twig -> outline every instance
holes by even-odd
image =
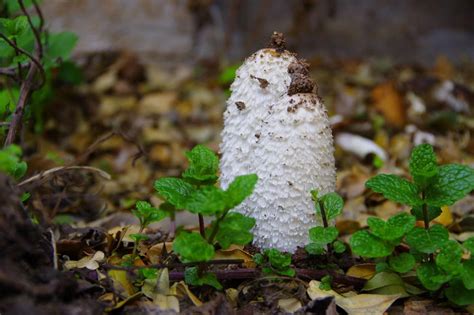
[[[40,34],[43,23],[41,20],[42,20],[42,14],[39,14],[40,20],[40,28],[38,29],[35,28],[32,22],[31,17],[25,8],[23,0],[18,0],[19,4],[24,15],[27,17],[28,23],[34,35],[36,43],[37,55],[38,59],[41,60],[43,55],[43,48],[41,42],[41,36]],[[35,10],[40,12],[39,8],[36,3]]]
[[[50,169],[35,175],[17,184],[20,187],[37,180],[42,179],[53,174],[61,171],[76,170],[84,170],[91,171],[96,173],[106,180],[110,180],[111,178],[110,174],[104,171],[94,167],[86,166],[60,166],[62,167],[58,167]]]
[[[181,267],[190,267],[200,265],[226,265],[233,264],[240,265],[245,261],[241,259],[218,259],[202,262],[179,263],[165,264],[154,264],[143,266],[119,266],[108,264],[101,265],[103,268],[108,269],[131,271],[143,268],[154,268],[158,269],[165,268],[169,268],[169,269]]]
[[[53,251],[52,256],[53,254],[53,265],[55,270],[58,270],[57,250],[55,237],[54,234],[54,233],[50,227],[48,230],[48,231],[50,234],[51,239],[51,243]]]

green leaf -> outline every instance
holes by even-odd
[[[206,147],[202,145],[196,145],[190,152],[186,152],[186,156],[189,162],[189,166],[182,175],[184,179],[188,179],[196,183],[214,184],[217,179],[217,174],[219,163],[218,157],[213,151]]]
[[[426,201],[429,205],[441,207],[441,206],[450,205],[461,199],[474,189],[474,169],[466,165],[452,164],[439,166],[439,174],[431,185],[427,187],[426,196]]]
[[[131,212],[139,219],[142,226],[145,227],[154,222],[157,222],[162,220],[169,215],[168,213],[160,209],[153,207],[149,202],[143,201],[136,201],[136,209]]]
[[[218,81],[221,84],[226,84],[224,85],[230,84],[233,82],[236,74],[236,70],[238,69],[240,65],[239,64],[235,64],[227,67],[223,69],[223,71],[219,74]]]
[[[133,234],[131,234],[129,235],[131,239],[138,243],[139,242],[143,240],[148,240],[149,238],[149,236],[145,234],[137,233]]]
[[[174,252],[180,256],[180,260],[185,263],[188,262],[199,262],[211,260],[215,256],[214,247],[208,243],[201,235],[197,233],[187,232],[183,231],[177,235],[173,243],[173,248]]]
[[[420,227],[416,227],[406,234],[406,241],[409,246],[414,249],[420,252],[430,254],[428,253],[433,253],[444,245],[449,238],[449,234],[446,228],[441,225],[437,224],[430,227],[429,230]]]
[[[469,238],[463,242],[463,247],[469,251],[474,258],[474,237],[471,237]]]
[[[195,192],[195,188],[189,183],[179,178],[161,178],[155,181],[154,186],[160,196],[178,209],[184,209],[186,205],[186,202],[191,194]]]
[[[409,165],[409,171],[418,187],[423,188],[427,186],[430,182],[438,173],[438,168],[435,154],[431,145],[427,144],[421,144],[414,148],[411,154]]]
[[[424,263],[420,265],[417,269],[416,273],[418,278],[424,287],[429,290],[434,291],[438,290],[441,286],[441,285],[450,280],[449,275],[445,274],[442,269],[441,269],[433,262],[427,262],[429,263]]]
[[[389,259],[389,264],[391,268],[395,271],[399,273],[405,273],[411,270],[412,270],[415,265],[416,261],[413,255],[409,253],[401,253],[400,255],[394,256],[390,256]]]
[[[322,290],[327,291],[331,290],[332,277],[329,275],[327,275],[323,277],[322,276],[321,281],[319,287]]]
[[[384,197],[388,199],[399,203],[408,205],[413,206],[421,205],[423,202],[419,196],[417,187],[412,183],[406,180],[394,175],[388,174],[380,174],[366,181],[366,186],[376,192],[383,194]]]
[[[320,226],[316,226],[318,227],[314,227],[309,230],[309,237],[311,241],[311,242],[324,246],[328,244],[333,242],[337,237],[339,234],[338,230],[334,227],[327,227],[327,228]]]
[[[197,286],[208,285],[213,287],[218,290],[222,290],[223,286],[219,283],[215,274],[209,272],[205,272],[200,275],[199,276],[199,272],[198,267],[190,267],[185,269],[185,282],[188,284]]]
[[[268,258],[272,267],[276,268],[277,269],[283,269],[289,267],[291,263],[291,255],[289,254],[283,253],[279,251],[276,249],[267,249],[266,251],[265,249],[265,254]]]
[[[227,209],[231,209],[243,202],[245,199],[251,195],[254,189],[258,179],[258,176],[255,174],[250,174],[248,175],[237,176],[232,183],[231,182],[226,191],[226,199]]]
[[[26,162],[22,161],[21,160],[22,151],[20,147],[16,145],[10,145],[5,148],[0,150],[0,171],[9,175],[15,178],[15,179],[19,179],[24,176],[27,170],[27,166]]]
[[[265,262],[265,258],[263,254],[258,253],[253,256],[253,260],[257,265],[261,265]]]
[[[428,216],[428,220],[431,221],[438,217],[442,212],[442,211],[440,207],[432,206],[427,205]],[[416,206],[411,209],[411,213],[415,216],[417,220],[422,221],[424,220],[423,207],[421,204],[420,206]]]
[[[226,217],[219,223],[219,229],[216,236],[216,239],[223,249],[229,248],[231,244],[241,245],[245,245],[249,243],[253,240],[253,235],[250,231],[255,224],[256,220],[254,219],[235,212],[231,212],[233,213],[228,213]]]
[[[461,279],[467,289],[472,290],[474,289],[474,257],[471,256],[471,259],[467,260],[468,261],[463,262],[462,266],[463,268],[461,272]]]
[[[344,243],[340,241],[336,240],[333,244],[334,253],[335,252],[339,254],[342,253],[346,250],[346,247]]]
[[[469,305],[474,304],[474,290],[470,290],[465,287],[461,281],[457,280],[450,281],[450,286],[444,291],[447,298],[452,302],[460,306],[465,306]]]
[[[218,188],[214,186],[204,186],[204,187],[193,192],[186,201],[184,208],[193,213],[207,215],[214,215],[223,212],[226,208],[226,196],[225,192]]]
[[[294,277],[296,273],[296,272],[293,268],[287,267],[288,268],[277,269],[273,268],[273,271],[279,275],[291,277]]]
[[[327,219],[328,220],[334,219],[335,218],[341,214],[344,204],[344,202],[340,195],[334,192],[323,195],[322,197],[321,197],[316,205],[316,212],[321,213],[320,205],[322,204],[324,208]]]
[[[463,267],[461,263],[462,255],[462,249],[457,241],[447,240],[440,249],[440,252],[436,256],[436,265],[442,269],[449,274],[454,275],[461,273]]]
[[[370,258],[375,258],[388,256],[393,252],[394,246],[388,243],[368,232],[369,231],[361,230],[363,231],[358,231],[352,235],[349,243],[351,248],[354,253],[360,256]]]
[[[61,61],[69,59],[71,53],[76,45],[78,40],[78,36],[74,33],[70,32],[61,32],[49,35],[45,51],[45,55],[46,59],[45,66],[47,67],[52,66],[56,64],[58,60]]]
[[[324,253],[325,251],[325,247],[322,245],[318,243],[310,243],[305,246],[305,248],[306,252],[312,255],[320,255]]]
[[[0,18],[0,31],[6,35],[10,39],[15,39],[31,29],[28,23],[27,17],[23,15],[22,15],[15,18]]]
[[[375,217],[369,217],[367,221],[369,227],[372,233],[376,236],[384,240],[394,240],[398,239],[402,237],[415,226],[416,221],[415,217],[407,213],[401,213],[389,218],[386,222],[379,218]]]

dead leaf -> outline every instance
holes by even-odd
[[[217,251],[216,252],[214,259],[225,260],[243,259],[243,265],[247,268],[255,268],[256,266],[255,262],[253,261],[252,256],[251,254],[243,250],[243,246],[231,245],[228,249],[224,250],[221,249]]]
[[[384,83],[380,84],[373,89],[371,94],[374,106],[384,117],[389,124],[399,127],[402,127],[405,123],[405,110],[402,96],[399,93],[392,82],[389,81]]]
[[[105,255],[102,251],[98,251],[93,254],[95,255],[87,256],[86,256],[82,258],[78,261],[74,261],[72,260],[65,262],[64,266],[66,269],[81,268],[86,268],[90,270],[95,270],[99,267],[99,263],[103,261],[105,257]]]
[[[170,295],[172,295],[176,296],[180,299],[186,296],[188,297],[195,306],[200,306],[203,304],[189,289],[187,285],[184,281],[179,281],[181,282],[174,283],[172,287],[170,289]]]
[[[307,293],[312,300],[329,296],[334,296],[336,300],[336,304],[345,310],[350,315],[379,315],[384,313],[389,308],[392,303],[398,299],[401,295],[390,295],[368,294],[361,294],[357,295],[353,291],[351,296],[345,297],[332,290],[326,291],[319,289],[320,281],[312,280],[309,284],[309,288],[307,289]]]
[[[374,275],[376,271],[375,266],[375,264],[371,263],[367,263],[365,264],[361,264],[352,266],[346,273],[347,276],[350,276],[358,278],[367,279],[371,279]]]
[[[442,212],[441,213],[438,217],[434,219],[435,222],[441,224],[445,226],[447,226],[453,223],[453,216],[449,206],[444,206],[442,207],[441,208]]]
[[[129,297],[135,294],[136,290],[132,283],[130,281],[125,270],[109,270],[108,272],[108,276],[112,279],[113,285],[115,290],[122,293],[124,296]],[[140,294],[141,296],[141,291]]]
[[[160,259],[163,251],[163,245],[165,248],[167,253],[168,253],[172,252],[173,242],[165,242],[164,244],[162,243],[157,244],[150,247],[148,251],[146,253],[147,258],[149,259],[152,264],[158,264],[160,263]]]
[[[302,307],[302,305],[300,301],[298,299],[294,298],[286,298],[282,299],[279,299],[278,302],[278,307],[288,313],[293,313],[295,312]]]

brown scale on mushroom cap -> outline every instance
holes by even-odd
[[[299,59],[295,62],[291,63],[288,67],[288,72],[291,78],[291,82],[288,91],[288,95],[293,95],[299,93],[312,93],[314,88],[315,84],[309,76],[309,64],[303,59]]]
[[[274,31],[270,39],[269,48],[273,48],[279,53],[283,53],[286,48],[286,41],[285,41],[283,33],[278,32]]]

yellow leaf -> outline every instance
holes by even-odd
[[[446,226],[451,225],[449,224],[453,223],[453,216],[449,207],[448,206],[444,206],[440,208],[442,209],[441,215],[434,219],[434,221],[443,225]]]
[[[173,310],[177,313],[181,312],[180,311],[179,304],[179,300],[174,296],[170,295],[156,294],[155,298],[153,299],[153,303],[158,306],[161,310]]]
[[[201,306],[203,303],[190,291],[188,287],[185,283],[184,281],[179,281],[181,282],[174,283],[172,287],[170,289],[170,293],[168,294],[176,296],[179,298],[182,298],[186,296],[190,299],[195,306]]]
[[[231,245],[228,249],[224,250],[220,249],[221,250],[216,251],[214,259],[223,260],[227,260],[242,259],[243,261],[243,266],[247,268],[255,268],[256,266],[252,258],[252,255],[242,249],[244,247],[235,245]]]
[[[136,289],[135,288],[129,280],[127,276],[127,272],[123,270],[109,270],[108,273],[109,276],[112,280],[114,287],[117,291],[122,292],[126,297],[131,296],[135,293]]]
[[[367,279],[367,280],[372,278],[376,271],[375,268],[375,264],[371,263],[365,263],[367,264],[363,264],[355,265],[349,268],[349,269],[346,273],[347,276],[357,277],[358,278]]]
[[[399,127],[403,126],[405,123],[405,110],[403,102],[403,99],[397,90],[392,82],[385,82],[375,87],[372,91],[371,95],[373,100],[374,106],[384,117],[389,124]]]
[[[329,296],[334,296],[335,298],[336,304],[346,311],[350,315],[379,315],[384,313],[389,308],[392,303],[400,297],[400,295],[390,295],[368,294],[360,294],[358,295],[353,292],[347,297],[343,296],[332,290],[326,291],[319,289],[320,281],[312,280],[309,284],[309,288],[307,289],[307,293],[312,300]]]
[[[165,242],[164,244],[162,243],[151,246],[149,249],[146,253],[146,255],[152,264],[159,264],[163,249],[163,245],[166,249],[167,254],[168,253],[172,251],[173,242]]]

